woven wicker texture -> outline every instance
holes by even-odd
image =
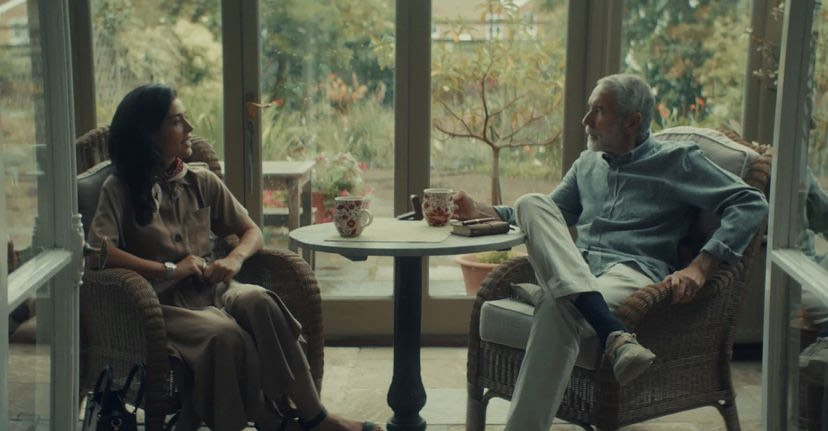
[[[600,429],[612,429],[685,410],[714,405],[722,415],[727,429],[733,431],[740,429],[731,379],[730,364],[736,320],[745,285],[745,277],[764,235],[767,222],[763,223],[738,264],[721,266],[707,281],[704,288],[690,304],[671,304],[671,288],[662,283],[643,287],[625,300],[615,313],[637,335],[640,342],[658,355],[655,362],[643,375],[621,388],[614,377],[611,366],[605,357],[597,370],[575,368],[556,416],[590,430],[594,426]],[[511,283],[536,282],[534,273],[526,257],[517,257],[495,268],[484,281],[473,307],[469,332],[467,430],[482,431],[485,426],[485,413],[488,401],[493,397],[510,399],[524,354],[523,350],[481,341],[479,334],[480,309],[483,302],[512,296]],[[744,178],[748,184],[768,194],[771,157],[768,147],[749,143],[730,130],[721,130],[735,141],[752,148],[760,154]],[[701,244],[697,237],[707,238],[708,233],[691,229],[688,244]],[[680,256],[694,257],[699,250],[683,250]]]
[[[122,269],[85,271],[80,292],[81,363],[80,382],[82,396],[93,387],[98,373],[106,363],[113,365],[118,382],[122,382],[132,365],[143,360],[148,371],[144,403],[147,431],[162,430],[165,415],[174,411],[178,403],[173,396],[175,384],[166,347],[166,331],[158,298],[148,281],[133,271]],[[278,294],[302,325],[304,338],[307,342],[307,358],[317,388],[321,390],[324,363],[323,350],[324,341],[319,287],[310,266],[296,254],[288,250],[263,250],[246,261],[237,277],[241,282],[258,284]],[[100,127],[85,134],[76,141],[79,173],[108,158],[107,143],[108,127]],[[206,162],[212,171],[222,177],[218,156],[203,138],[192,137],[193,155],[187,161]]]

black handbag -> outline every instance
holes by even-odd
[[[101,372],[97,380],[93,391],[87,395],[87,403],[82,427],[82,431],[137,431],[136,412],[142,401],[146,371],[143,364],[137,364],[131,370],[121,390],[113,390],[113,372],[111,366],[107,364]],[[134,409],[130,412],[127,408],[125,401],[126,396],[129,392],[132,382],[137,375],[139,384],[135,399],[133,403]]]

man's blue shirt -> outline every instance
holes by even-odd
[[[594,276],[599,276],[618,262],[632,264],[654,280],[661,280],[678,268],[678,243],[687,233],[690,225],[702,210],[718,215],[722,222],[701,249],[722,261],[731,262],[738,260],[767,212],[767,203],[763,194],[707,159],[696,145],[688,143],[660,142],[650,137],[631,151],[619,156],[589,150],[582,152],[560,184],[549,196],[560,209],[568,225],[575,225],[577,230],[576,244],[587,261]],[[514,208],[497,205],[496,210],[504,220],[515,223]]]

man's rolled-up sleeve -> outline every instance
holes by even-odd
[[[678,191],[692,204],[720,217],[720,225],[712,234],[708,241],[703,245],[702,250],[722,261],[732,263],[738,260],[756,232],[759,225],[764,221],[768,211],[768,205],[763,193],[743,182],[740,178],[721,168],[704,156],[697,147],[692,147],[685,155],[677,187]]]

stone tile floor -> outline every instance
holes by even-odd
[[[392,373],[392,349],[388,347],[326,347],[325,352],[325,372],[321,397],[328,409],[348,416],[384,424],[392,414],[385,400]],[[464,431],[466,390],[466,348],[424,347],[421,352],[423,382],[429,399],[420,414],[427,422],[429,431]],[[49,398],[48,351],[42,352],[31,346],[14,345],[10,357],[10,370],[9,379],[11,424],[14,431],[41,429],[48,420],[48,405],[43,403]],[[761,396],[761,364],[758,360],[733,361],[732,368],[742,431],[760,430]],[[716,431],[725,429],[721,417],[712,406],[663,417],[649,422],[625,427],[623,431]],[[487,430],[502,430],[509,404],[503,400],[495,399],[490,402],[487,417]],[[581,431],[577,427],[564,423],[552,425],[552,431]],[[42,416],[39,421],[32,421],[31,414],[22,414],[34,410]]]
[[[322,398],[329,410],[343,413],[355,418],[368,419],[383,424],[392,414],[385,401],[387,389],[390,383],[392,367],[392,348],[331,347],[325,350],[325,375],[323,383]],[[423,382],[429,399],[420,414],[428,424],[428,430],[445,431],[464,431],[466,400],[466,348],[425,347],[421,352]],[[737,393],[737,403],[742,429],[746,431],[760,430],[761,396],[761,363],[757,361],[736,361],[732,364],[734,383]],[[724,424],[716,409],[711,406],[660,418],[646,423],[625,427],[623,431],[709,431],[724,430]],[[487,414],[487,430],[502,430],[508,408],[508,402],[495,398],[490,403]],[[581,428],[561,422],[551,427],[552,431],[581,431]]]

